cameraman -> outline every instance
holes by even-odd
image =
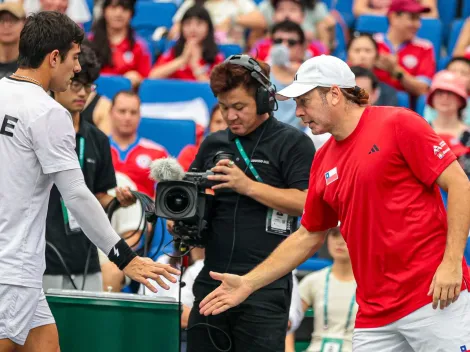
[[[302,214],[308,186],[309,172],[315,151],[312,141],[302,132],[277,120],[271,113],[275,106],[274,90],[269,80],[269,66],[244,55],[235,55],[215,67],[210,76],[210,86],[219,103],[223,117],[229,129],[212,133],[203,142],[190,169],[200,171],[211,169],[219,175],[209,176],[210,180],[216,181],[213,213],[210,220],[209,235],[204,266],[194,283],[193,291],[195,298],[188,325],[188,352],[207,352],[228,349],[230,336],[231,351],[242,352],[284,351],[285,337],[287,332],[293,275],[289,274],[250,296],[243,304],[220,315],[205,317],[199,314],[199,302],[219,284],[216,277],[211,277],[211,271],[245,274],[264,260],[296,227],[297,217]],[[232,160],[223,159],[213,166],[214,155],[221,151],[233,155]],[[251,73],[258,68],[258,73]]]

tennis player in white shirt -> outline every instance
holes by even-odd
[[[166,290],[170,287],[160,279],[160,274],[173,283],[177,281],[171,274],[179,275],[179,271],[169,266],[138,257],[113,230],[102,208],[92,193],[86,187],[75,150],[75,133],[70,114],[47,94],[48,91],[66,91],[74,75],[81,70],[78,59],[84,33],[70,18],[59,13],[46,11],[28,17],[21,33],[19,48],[19,68],[12,76],[0,79],[0,341],[0,352],[57,352],[59,348],[57,328],[42,289],[42,278],[45,268],[45,224],[50,190],[54,182],[58,188],[67,208],[74,216],[86,235],[129,277],[145,285],[153,292],[157,289],[146,279],[153,279]]]

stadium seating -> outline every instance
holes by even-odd
[[[132,21],[132,25],[138,35],[144,38],[150,38],[156,28],[161,27],[171,28],[172,24],[172,19],[177,10],[177,6],[173,3],[169,2],[138,1],[136,4],[136,12]]]
[[[141,137],[149,139],[165,147],[171,156],[177,157],[181,150],[188,144],[195,144],[196,132],[196,123],[192,120],[160,119],[142,117],[139,127],[138,132]]]
[[[355,18],[352,12],[353,4],[353,0],[329,0],[330,4],[331,2],[332,9],[334,9],[340,13],[348,27],[352,28],[354,24]]]
[[[122,90],[131,90],[131,81],[123,76],[113,75],[101,75],[96,82],[98,95],[99,94],[111,99],[114,97],[116,93]]]
[[[357,18],[356,23],[356,28],[357,32],[374,34],[375,33],[385,33],[388,28],[388,19],[384,16],[366,15],[362,15]]]
[[[147,79],[142,82],[139,90],[139,94],[142,104],[142,113],[148,117],[161,118],[168,118],[191,119],[204,126],[208,123],[209,112],[215,104],[216,100],[210,88],[208,83],[177,80],[151,80]],[[181,111],[174,112],[166,111],[157,111],[145,112],[149,110],[145,106],[150,107],[154,104],[167,104],[173,107],[177,104],[182,104],[186,102],[193,102],[200,104],[197,106],[203,105],[202,110],[185,112]]]
[[[335,51],[331,54],[343,60],[347,59],[346,58],[346,40],[345,35],[339,23],[337,23],[336,26],[336,34],[337,46],[335,50]]]
[[[446,68],[447,65],[452,58],[450,55],[448,56],[441,57],[438,63],[437,67],[437,71],[440,71]]]
[[[448,40],[447,46],[448,54],[451,55],[457,42],[460,33],[463,27],[464,21],[463,19],[458,19],[460,20],[455,20],[452,24],[449,37],[449,42]]]
[[[462,18],[466,18],[470,17],[470,0],[462,0]]]
[[[457,11],[457,4],[458,0],[438,0],[437,4],[439,15],[440,20],[442,21],[443,27],[443,38],[447,38],[450,30],[451,22],[455,19]]]
[[[397,93],[398,103],[400,107],[410,108],[410,99],[409,94],[403,91],[398,91]]]
[[[243,53],[243,50],[239,45],[235,44],[222,44],[218,45],[220,51],[221,51],[225,58],[229,57],[231,55],[239,54]]]
[[[423,116],[425,107],[426,105],[426,100],[427,96],[426,95],[422,95],[417,99],[416,103],[415,110],[419,115]]]

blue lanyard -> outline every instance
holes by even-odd
[[[264,183],[262,179],[255,168],[254,167],[248,157],[238,137],[235,139],[236,145],[240,153],[246,164],[258,182]]]
[[[331,266],[328,270],[326,277],[325,283],[324,298],[324,330],[328,329],[328,304],[329,282],[332,269]],[[354,306],[356,299],[356,294],[354,293],[349,306],[349,310],[347,316],[346,324],[344,330],[346,332],[350,325],[354,308]]]

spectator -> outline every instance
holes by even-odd
[[[444,70],[436,74],[433,80],[430,92],[427,98],[427,104],[434,108],[437,113],[436,119],[432,123],[433,128],[436,132],[447,144],[457,157],[467,175],[470,177],[470,127],[462,121],[462,112],[467,105],[468,94],[466,88],[466,82],[452,72]],[[435,152],[445,152],[446,147],[439,146],[440,150]]]
[[[208,82],[210,73],[213,67],[223,61],[223,56],[219,51],[217,44],[215,42],[213,25],[208,12],[204,7],[196,5],[188,9],[182,18],[181,23],[181,33],[174,47],[170,49],[159,58],[149,75],[150,78],[167,78],[182,79]]]
[[[463,56],[468,59],[470,59],[470,18],[467,18],[463,27],[460,33],[458,40],[454,49],[453,56],[456,57]]]
[[[116,175],[118,186],[127,186],[132,190],[136,190],[145,194],[152,198],[155,198],[155,182],[150,179],[150,163],[154,160],[169,156],[164,147],[152,141],[139,137],[137,130],[140,122],[140,100],[136,93],[129,91],[122,91],[117,93],[113,99],[110,113],[111,131],[110,138],[112,160]],[[111,222],[117,233],[127,241],[129,245],[136,245],[141,237],[143,229],[141,205],[138,203],[125,209],[119,209],[115,212]],[[105,256],[100,256],[104,287],[112,286],[115,291],[120,290],[124,282],[124,275],[113,263],[108,261]]]
[[[151,66],[151,56],[146,43],[137,37],[131,26],[131,20],[135,11],[135,0],[105,0],[103,4],[103,16],[95,23],[93,35],[90,38],[93,42],[95,50],[102,65],[101,73],[123,75],[131,81],[134,88],[138,86],[142,80],[148,76]]]
[[[99,128],[101,131],[107,135],[109,135],[110,131],[110,126],[109,113],[111,106],[111,102],[108,98],[97,93],[96,89],[95,91],[91,92],[84,109],[81,114],[82,118],[92,124]]]
[[[347,46],[347,61],[350,66],[361,67],[369,71],[373,70],[379,57],[378,46],[372,36],[368,34],[358,34],[353,36]],[[396,90],[385,83],[378,81],[376,93],[377,94],[375,104],[371,102],[371,105],[388,106],[398,106],[398,99]],[[373,77],[378,80],[374,73]]]
[[[189,171],[190,166],[194,160],[197,153],[199,149],[200,143],[202,143],[202,138],[200,138],[195,145],[188,145],[182,149],[177,159],[180,164],[186,172]],[[209,133],[213,133],[227,128],[227,124],[223,118],[220,109],[220,107],[217,103],[213,108],[211,113],[208,130]]]
[[[309,274],[301,280],[299,288],[304,312],[311,306],[315,311],[314,327],[310,344],[306,352],[313,352],[326,351],[324,344],[329,339],[341,339],[343,345],[335,351],[352,352],[352,337],[358,306],[355,299],[356,285],[347,246],[338,227],[328,230],[327,237],[328,250],[333,258],[333,265]]]
[[[69,16],[75,23],[82,24],[91,20],[92,20],[92,17],[86,1],[87,0],[22,0],[23,5],[25,10],[27,14],[34,13],[40,11],[56,11]]]
[[[25,12],[21,4],[10,2],[0,3],[0,79],[4,77],[8,76],[16,71],[18,67],[17,61],[19,53],[19,40],[21,31],[24,25],[25,17]]]
[[[274,44],[270,50],[271,72],[270,77],[272,82],[279,91],[293,82],[298,67],[302,64],[305,56],[306,42],[304,33],[301,27],[296,23],[287,20],[274,25],[272,29],[271,37]],[[295,101],[291,100],[285,101],[278,101],[278,109],[276,115],[278,120],[303,130],[305,127],[301,120],[297,118],[296,113]]]
[[[325,3],[317,0],[301,0],[297,1],[275,0],[264,0],[259,4],[259,8],[270,28],[275,24],[288,19],[297,23],[301,24],[306,38],[309,42],[317,39],[323,42],[326,48],[330,48],[331,43],[334,42],[334,30],[335,20],[329,12]]]
[[[421,5],[415,0],[392,0],[388,13],[389,29],[385,35],[380,33],[374,37],[379,46],[379,57],[376,63],[376,68],[375,73],[380,80],[399,90],[403,90],[414,96],[418,96],[422,94],[426,94],[436,69],[433,43],[415,36],[421,25],[420,17],[422,13],[426,13],[430,11],[430,7],[425,7]]]
[[[369,96],[369,105],[386,106],[398,106],[398,101],[396,95],[392,96],[387,96],[380,91],[379,82],[377,78],[373,72],[365,68],[358,66],[352,66],[351,69],[356,77],[356,83],[359,87],[363,88],[368,92]]]
[[[290,21],[300,25],[303,23],[305,15],[305,3],[300,0],[283,0],[274,2],[274,25],[278,24],[285,21]],[[270,52],[273,42],[271,36],[257,41],[251,51],[251,56],[255,57],[259,60],[265,61],[270,64],[271,62]],[[320,41],[305,41],[307,42],[304,60],[308,59],[308,58],[320,55],[329,51]]]
[[[228,0],[202,0],[198,1],[192,0],[185,0],[173,18],[173,26],[170,32],[170,39],[176,39],[180,31],[181,21],[185,12],[196,3],[201,4],[206,8],[209,13],[215,28],[215,35],[217,43],[237,43],[244,47],[244,29],[266,29],[266,22],[264,18],[257,8],[253,0],[240,0],[236,1]]]
[[[447,65],[446,70],[452,72],[462,79],[466,84],[467,93],[470,93],[470,59],[463,57],[454,57]],[[423,115],[428,122],[432,122],[436,118],[437,114],[435,110],[428,105],[426,105]],[[462,113],[463,117],[463,121],[470,126],[470,97],[467,101],[467,108],[464,109]]]
[[[363,15],[371,15],[386,16],[389,9],[393,0],[354,0],[353,8],[353,12],[356,17]],[[421,4],[430,8],[431,10],[424,16],[430,18],[438,18],[438,13],[436,0],[420,0]]]
[[[43,279],[43,287],[46,292],[49,288],[66,289],[83,289],[91,291],[102,291],[102,279],[97,251],[95,247],[81,230],[73,216],[63,203],[57,187],[53,186],[50,195],[46,223],[46,270]],[[116,181],[110,151],[109,141],[106,135],[90,124],[80,116],[88,96],[95,88],[94,82],[99,76],[100,65],[92,49],[87,45],[82,43],[79,61],[82,68],[80,72],[75,75],[68,90],[64,92],[55,92],[54,99],[70,112],[73,122],[76,134],[77,153],[87,187],[96,197],[102,206],[106,208],[113,198],[106,194],[109,189],[116,187]],[[122,189],[118,192],[120,204],[125,207],[135,202],[133,195],[127,190]]]

